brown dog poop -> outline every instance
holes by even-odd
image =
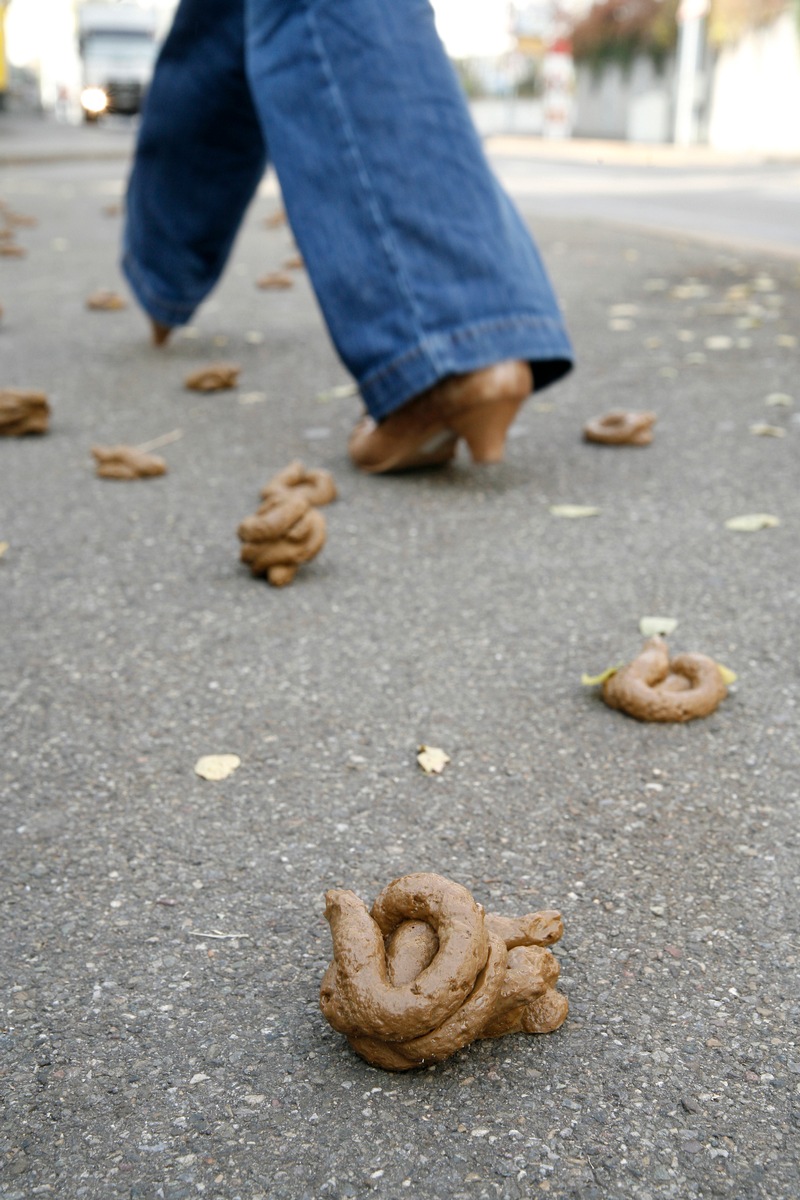
[[[332,474],[324,469],[309,469],[299,460],[295,460],[269,480],[260,493],[263,500],[269,500],[280,492],[288,490],[304,496],[312,506],[319,507],[330,503],[337,498],[337,490]]]
[[[657,418],[655,413],[614,410],[590,420],[584,427],[583,431],[585,440],[608,445],[649,445],[653,439],[653,427]]]
[[[50,406],[44,392],[14,388],[0,389],[0,436],[20,436],[28,434],[41,434],[47,431],[50,413]]]
[[[604,701],[609,705],[643,721],[666,722],[683,722],[706,716],[715,711],[727,694],[727,687],[719,666],[714,660],[701,654],[685,653],[670,660],[666,643],[658,636],[647,641],[638,657],[605,680],[602,691]]]
[[[400,1071],[440,1062],[474,1040],[515,1032],[544,1033],[557,1029],[567,1016],[568,1001],[556,988],[559,965],[547,947],[559,940],[564,930],[559,912],[543,911],[517,919],[487,914],[464,887],[435,874],[416,873],[393,880],[379,895],[370,911],[352,891],[338,889],[327,892],[325,915],[330,924],[334,955],[321,984],[320,1003],[323,1015],[361,1057],[375,1066]]]
[[[91,452],[96,462],[96,473],[98,477],[128,480],[160,476],[167,472],[167,464],[161,457],[145,453],[135,447],[126,445],[93,446]]]
[[[237,529],[242,546],[240,554],[241,561],[248,563],[254,575],[264,575],[270,584],[281,588],[291,583],[301,565],[312,560],[321,551],[326,539],[326,520],[299,490],[282,488],[263,501],[256,514],[245,519]]]
[[[94,311],[119,311],[127,308],[127,301],[119,294],[111,290],[105,289],[101,289],[93,293],[87,297],[86,304],[87,309]]]
[[[236,388],[241,368],[238,364],[223,362],[214,362],[189,374],[185,380],[185,388],[192,390],[207,392]]]

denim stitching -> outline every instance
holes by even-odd
[[[202,301],[205,293],[194,302],[180,303],[164,300],[151,288],[134,259],[130,251],[123,256],[122,265],[135,289],[145,299],[163,311],[179,317],[190,316]]]
[[[313,45],[316,51],[334,103],[338,113],[343,133],[356,169],[356,175],[361,185],[381,243],[399,291],[406,299],[419,345],[418,352],[424,354],[433,368],[438,369],[436,358],[427,343],[420,314],[411,288],[400,265],[393,239],[383,218],[377,195],[372,185],[359,149],[344,101],[334,75],[316,19],[312,11],[313,0],[308,0],[304,7]]]
[[[518,328],[539,329],[543,331],[557,331],[563,338],[563,330],[561,324],[553,318],[521,315],[475,323],[461,329],[446,331],[437,336],[448,339],[452,343],[475,341],[484,334],[505,329]],[[381,382],[387,377],[401,372],[407,364],[424,355],[435,368],[436,363],[429,354],[426,346],[420,345],[409,350],[386,366],[360,380],[361,386],[371,387]]]

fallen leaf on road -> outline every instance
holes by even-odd
[[[750,532],[780,526],[780,519],[773,515],[764,513],[747,514],[725,520],[725,528],[735,531]]]
[[[601,685],[619,670],[621,663],[607,668],[599,674],[592,676],[585,673],[581,675],[581,684],[588,687]]]
[[[633,317],[639,314],[639,305],[631,303],[618,303],[610,306],[609,311],[609,316],[614,317]]]
[[[718,663],[716,664],[725,684],[729,685],[735,682],[738,678],[736,673],[722,664]]]
[[[111,290],[105,289],[101,289],[88,296],[86,302],[86,308],[92,311],[119,311],[127,308],[127,302],[122,296]]]
[[[763,423],[756,423],[749,426],[751,434],[764,437],[781,438],[785,436],[786,432],[785,428]]]
[[[770,393],[765,400],[765,405],[772,407],[790,407],[794,404],[792,397],[784,393]]]
[[[417,762],[426,774],[440,774],[443,770],[446,764],[451,761],[449,756],[442,749],[425,745],[421,745],[418,750],[417,757]]]
[[[332,400],[350,397],[358,394],[358,386],[355,382],[351,382],[331,387],[319,392],[315,398],[320,402],[326,402]]]
[[[662,636],[670,635],[677,627],[678,623],[677,619],[668,617],[652,616],[645,616],[640,619],[639,626],[641,634],[645,637]]]
[[[236,754],[223,754],[219,755],[209,755],[199,758],[194,768],[196,774],[207,781],[219,781],[223,780],[233,773],[241,764],[241,759]]]
[[[549,510],[552,515],[559,518],[576,519],[592,517],[600,514],[600,508],[592,506],[586,506],[566,504],[550,506]]]
[[[305,265],[302,256],[299,254],[295,254],[284,261],[283,265],[286,270],[299,270],[303,269]]]
[[[734,343],[732,338],[726,335],[717,335],[704,338],[704,344],[707,349],[714,350],[723,350],[730,349]]]
[[[276,271],[265,274],[256,281],[256,286],[264,290],[278,290],[287,289],[293,287],[294,283],[293,279],[287,274],[281,271]]]
[[[2,558],[9,549],[9,543],[5,541],[0,542],[0,558]]]

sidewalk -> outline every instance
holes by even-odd
[[[116,118],[90,125],[59,124],[48,114],[25,114],[0,112],[0,167],[63,161],[90,161],[127,159],[132,154],[136,123],[126,118]]]
[[[800,1184],[797,1138],[799,913],[798,451],[800,280],[796,263],[561,213],[536,217],[536,235],[565,308],[579,358],[575,374],[525,405],[501,465],[370,479],[352,470],[344,449],[360,403],[330,396],[345,381],[302,270],[284,292],[257,290],[255,280],[294,253],[287,226],[266,227],[275,198],[256,196],[222,282],[184,333],[156,352],[139,311],[87,312],[85,298],[100,286],[126,292],[118,271],[123,158],[97,169],[90,160],[4,168],[0,195],[39,223],[16,230],[27,257],[0,260],[2,386],[43,388],[53,404],[48,436],[0,439],[0,837],[2,1200],[797,1200]],[[426,869],[457,879],[491,912],[563,911],[566,935],[554,948],[571,1014],[557,1033],[483,1040],[435,1068],[395,1076],[367,1067],[321,1019],[318,988],[331,953],[323,893],[346,886],[370,902],[393,877]],[[641,647],[641,617],[675,618],[670,649],[706,653],[739,675],[716,714],[685,725],[645,725],[611,710],[580,678],[631,658]],[[240,564],[236,530],[272,474],[296,457],[333,471],[341,494],[325,511],[329,541],[286,590],[271,589]],[[94,477],[90,446],[141,443],[181,431],[162,448],[167,475],[128,484]],[[658,413],[652,446],[616,449],[583,442],[585,420],[618,407]],[[185,390],[186,373],[220,357],[242,366],[241,387],[207,396]],[[222,783],[199,779],[193,767],[206,754],[237,754],[242,765]],[[451,760],[441,776],[424,776],[415,759],[420,743],[443,748]],[[749,534],[726,529],[728,517],[772,513],[781,524]],[[105,146],[103,129],[65,131],[76,145]],[[584,520],[553,515],[561,504],[599,509]]]

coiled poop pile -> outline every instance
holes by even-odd
[[[321,984],[320,1001],[322,1012],[333,1028],[345,1035],[354,1051],[373,1065],[399,1071],[442,1061],[473,1040],[515,1032],[542,1033],[556,1030],[567,1016],[568,1002],[556,989],[559,966],[548,947],[560,938],[564,929],[559,912],[545,911],[516,919],[487,914],[465,887],[432,873],[414,873],[395,880],[380,893],[370,912],[354,892],[338,889],[327,892],[325,914],[331,929],[334,955]]]

